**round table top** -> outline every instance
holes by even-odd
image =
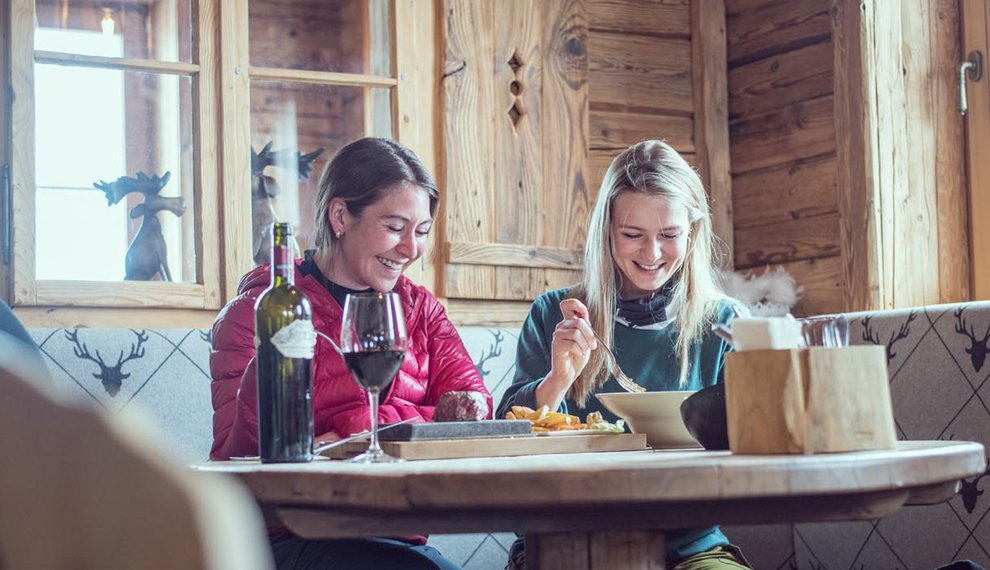
[[[194,465],[195,470],[232,473],[243,479],[260,504],[366,508],[401,512],[428,509],[460,509],[613,505],[637,503],[743,500],[797,497],[821,497],[922,488],[948,484],[983,473],[986,461],[981,443],[948,441],[903,441],[893,450],[807,455],[735,455],[726,451],[682,450],[591,453],[412,461],[390,464],[368,465],[329,460],[300,464],[261,464],[256,461],[213,462]]]

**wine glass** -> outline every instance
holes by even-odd
[[[378,422],[379,394],[391,384],[403,361],[407,344],[407,337],[402,309],[397,293],[369,293],[349,294],[345,300],[340,345],[347,366],[357,383],[367,390],[370,407],[371,442],[367,451],[350,461],[364,463],[396,462],[401,460],[387,454],[380,448],[378,438]]]

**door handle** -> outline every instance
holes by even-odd
[[[961,115],[965,115],[968,109],[966,82],[967,78],[973,81],[978,81],[982,78],[983,57],[981,52],[973,50],[969,54],[967,60],[960,64],[958,76],[960,97],[958,109]]]

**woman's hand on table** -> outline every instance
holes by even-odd
[[[567,391],[587,364],[592,350],[597,349],[597,339],[587,319],[588,311],[585,305],[576,299],[566,299],[559,304],[564,318],[556,325],[551,346],[551,370],[536,391],[537,405],[546,405],[553,409],[557,408]]]
[[[331,443],[337,441],[342,438],[335,433],[331,431],[318,436],[314,438],[313,444],[314,448],[320,446],[324,444]]]

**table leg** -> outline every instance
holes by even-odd
[[[662,531],[594,531],[587,532],[534,533],[526,535],[526,570],[664,570],[665,566],[665,539]]]

